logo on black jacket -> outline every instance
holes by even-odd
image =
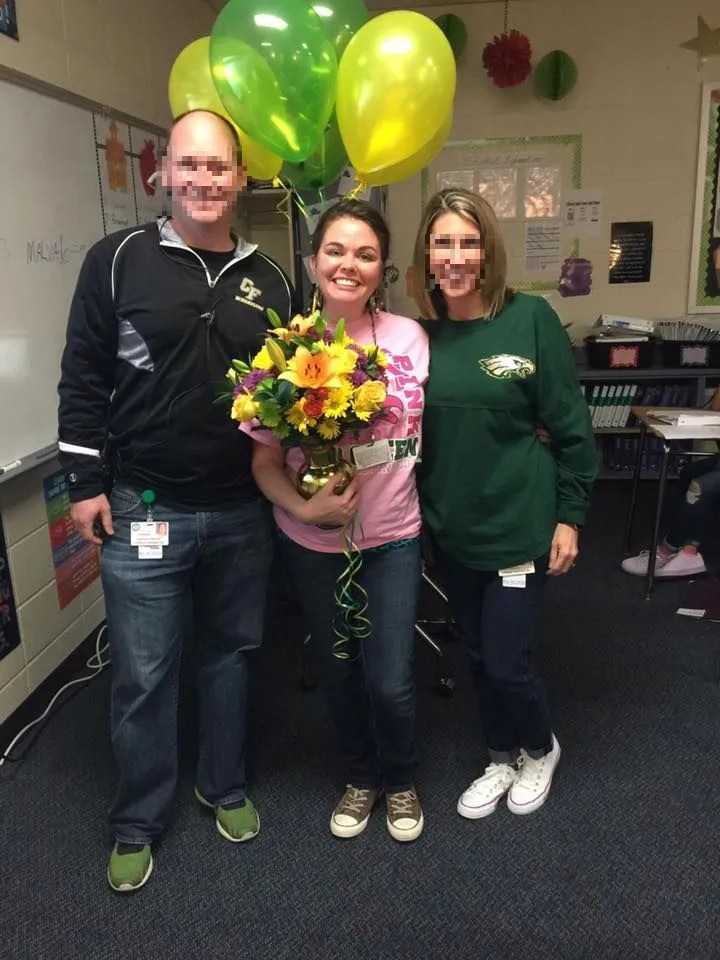
[[[236,295],[235,300],[262,311],[263,307],[259,304],[255,302],[262,294],[262,290],[257,287],[251,279],[247,277],[243,277],[240,283],[240,295]]]

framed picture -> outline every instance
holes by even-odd
[[[720,314],[720,184],[719,180],[720,160],[720,82],[703,83],[698,161],[688,304],[688,312],[692,314]]]
[[[18,39],[17,20],[15,6],[15,0],[0,0],[0,34],[4,34],[16,40]]]

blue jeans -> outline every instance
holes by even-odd
[[[552,748],[552,733],[545,685],[534,664],[532,653],[547,567],[547,557],[535,560],[535,573],[527,575],[525,588],[504,587],[497,571],[478,571],[462,566],[438,550],[438,561],[452,611],[465,641],[478,700],[485,739],[491,761],[500,763],[515,762],[523,748],[529,756],[542,757]]]
[[[420,582],[420,560],[419,539],[394,547],[380,547],[363,552],[363,564],[356,578],[368,595],[367,616],[372,626],[369,636],[358,642],[353,659],[342,660],[333,655],[336,579],[347,563],[343,555],[311,551],[281,536],[282,557],[311,636],[319,680],[323,687],[347,767],[346,782],[360,788],[384,788],[391,793],[410,789],[417,761],[415,733],[414,629]]]
[[[246,787],[245,748],[248,654],[261,644],[272,543],[267,507],[261,500],[216,512],[183,511],[156,501],[152,519],[169,523],[169,543],[161,560],[139,560],[137,547],[130,546],[130,522],[146,519],[147,510],[136,491],[123,486],[114,488],[110,498],[115,534],[102,545],[101,572],[105,595],[112,670],[111,739],[120,777],[109,819],[118,842],[149,843],[159,836],[168,823],[177,777],[178,678],[184,636],[193,631],[198,657],[199,754],[196,783],[203,796],[215,805],[244,799]]]
[[[678,550],[687,545],[699,546],[716,524],[720,513],[720,457],[708,457],[692,463],[681,473],[680,480],[683,499],[675,514],[666,537],[666,544]]]

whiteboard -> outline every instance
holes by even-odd
[[[107,181],[105,147],[112,119],[107,112],[96,113],[84,106],[59,100],[50,95],[0,79],[0,173],[4,187],[0,193],[0,482],[54,455],[57,438],[57,389],[69,307],[85,253],[92,244],[126,222],[117,222],[117,208],[122,206],[122,178],[117,178],[118,150],[114,150],[114,192]],[[125,191],[127,226],[146,221],[163,205],[160,197],[144,190],[139,204],[136,198],[136,180],[140,179],[138,157],[133,155],[133,137],[144,146],[148,138],[154,138],[157,155],[164,145],[156,135],[117,121],[118,138],[127,138]],[[147,150],[142,167],[147,170]]]

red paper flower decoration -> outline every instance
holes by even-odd
[[[514,86],[523,82],[529,75],[531,71],[531,57],[532,51],[529,39],[517,30],[513,29],[508,33],[504,33],[499,36],[495,36],[485,47],[483,51],[483,65],[496,86],[503,88]]]

